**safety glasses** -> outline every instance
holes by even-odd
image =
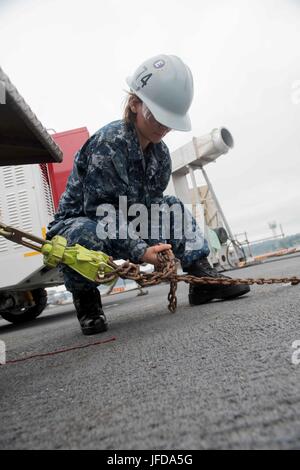
[[[158,128],[163,129],[166,131],[171,131],[172,129],[158,122],[153,115],[149,109],[145,104],[143,101],[142,106],[142,114],[145,120],[147,120],[149,123]]]

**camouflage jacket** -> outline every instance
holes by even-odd
[[[49,226],[48,238],[60,233],[71,220],[78,217],[86,217],[97,220],[96,214],[97,208],[100,204],[112,204],[118,210],[119,196],[127,196],[128,207],[135,203],[143,204],[149,207],[153,203],[159,203],[168,184],[171,173],[171,160],[168,148],[163,142],[149,145],[146,152],[142,152],[136,131],[133,125],[127,124],[122,120],[109,123],[91,136],[75,156],[73,169],[69,177],[65,191],[61,197],[57,213]]]

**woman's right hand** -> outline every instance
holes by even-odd
[[[158,244],[160,245],[155,245],[150,247],[146,250],[142,259],[142,262],[152,264],[155,266],[158,262],[157,255],[157,253],[173,248],[170,244]]]

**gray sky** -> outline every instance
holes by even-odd
[[[0,64],[46,128],[62,131],[84,126],[92,133],[110,121],[120,118],[126,89],[125,80],[145,58],[161,53],[179,55],[190,67],[194,75],[195,95],[191,110],[193,128],[191,133],[172,132],[165,140],[171,151],[190,141],[193,136],[201,136],[220,126],[227,126],[235,139],[235,148],[206,169],[234,233],[247,231],[250,240],[272,235],[267,222],[274,220],[282,224],[286,234],[300,232],[300,128],[300,0],[151,0],[143,2],[136,0],[0,0]]]

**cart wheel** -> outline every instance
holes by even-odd
[[[21,307],[5,311],[0,311],[1,316],[6,320],[14,324],[18,324],[27,322],[33,320],[39,316],[47,305],[47,292],[44,288],[40,288],[31,291],[32,296],[35,303],[35,305],[28,307]]]

